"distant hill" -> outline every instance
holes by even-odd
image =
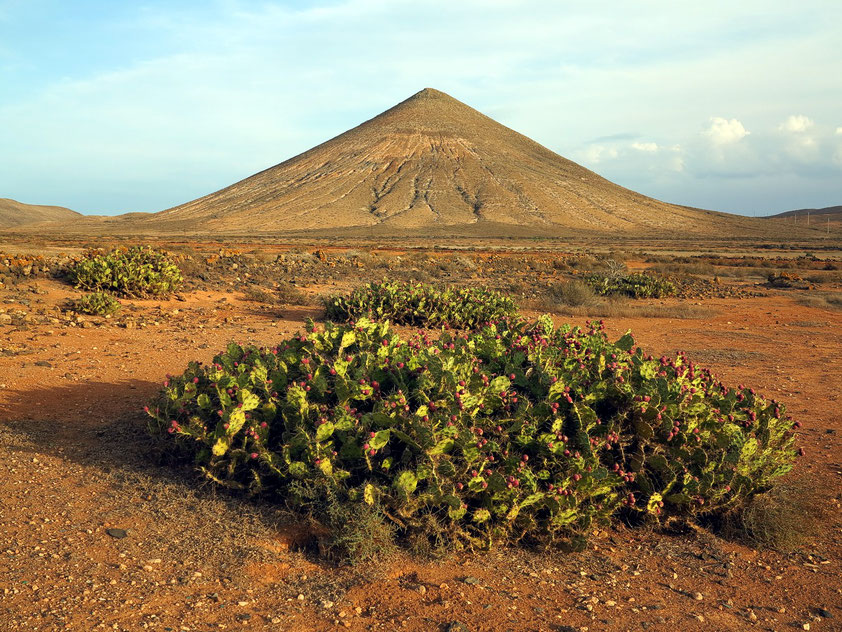
[[[139,230],[153,230],[216,233],[284,233],[300,230],[328,233],[414,234],[517,235],[577,235],[582,232],[623,234],[652,233],[667,235],[731,235],[760,233],[773,227],[757,219],[667,204],[617,185],[508,128],[442,92],[427,88],[374,118],[306,152],[216,192],[134,222]]]
[[[43,222],[66,221],[82,217],[81,214],[63,207],[25,204],[8,198],[0,198],[0,229],[10,228]]]
[[[800,209],[788,211],[765,217],[769,219],[795,217],[799,218],[804,217],[806,221],[808,214],[811,218],[821,216],[823,221],[827,221],[829,215],[830,221],[842,221],[842,205],[838,206],[834,206],[821,208]]]

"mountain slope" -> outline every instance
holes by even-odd
[[[672,232],[709,234],[752,231],[758,222],[742,217],[667,204],[620,187],[441,92],[428,88],[355,128],[282,163],[207,196],[153,215],[143,222],[211,232],[288,232],[292,230],[339,230],[351,227],[368,227],[396,231],[471,227],[470,234],[482,232],[482,225],[527,227],[532,232],[552,234],[574,231],[603,232]]]
[[[79,213],[63,207],[25,204],[8,198],[0,198],[0,229],[10,228],[43,222],[66,221],[82,217]]]

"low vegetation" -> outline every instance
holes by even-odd
[[[710,516],[735,511],[791,468],[796,452],[793,443],[794,424],[780,405],[746,388],[728,388],[684,357],[654,359],[642,353],[629,333],[612,344],[597,323],[586,329],[554,326],[545,316],[536,322],[485,326],[472,333],[444,333],[435,341],[422,332],[406,341],[384,324],[360,318],[352,325],[327,324],[322,332],[313,328],[270,349],[231,344],[208,365],[191,362],[183,375],[166,379],[160,398],[149,407],[154,432],[174,438],[177,448],[214,482],[284,501],[334,534],[327,541],[351,561],[371,552],[372,539],[386,541],[394,534],[429,542],[484,546],[497,542],[582,542],[592,526],[623,516],[657,521],[677,517]],[[348,529],[357,520],[368,536]]]
[[[72,302],[72,307],[74,311],[85,314],[102,316],[111,315],[117,312],[121,307],[120,303],[110,294],[103,292],[95,292],[86,294]]]
[[[107,292],[126,297],[139,298],[167,296],[178,289],[183,281],[182,275],[173,258],[165,252],[139,246],[133,246],[128,248],[117,248],[107,252],[96,250],[89,250],[82,259],[74,262],[68,267],[68,279],[79,289],[97,292]]]
[[[330,296],[325,303],[327,319],[337,322],[348,322],[363,318],[378,320],[388,320],[397,324],[424,327],[444,326],[459,329],[475,329],[484,324],[514,317],[517,313],[517,306],[512,299],[497,292],[482,288],[460,288],[448,287],[440,289],[428,284],[383,281],[378,283],[370,283],[355,290],[348,296]]]
[[[622,274],[600,273],[594,273],[586,276],[585,281],[597,294],[605,296],[612,295],[620,295],[635,298],[659,298],[676,295],[676,287],[671,281],[645,273],[626,273]]]

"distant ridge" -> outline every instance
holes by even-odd
[[[482,235],[484,230],[532,234],[611,233],[746,234],[769,228],[760,220],[663,203],[615,184],[506,127],[444,93],[428,87],[372,119],[312,149],[221,190],[137,221],[150,229],[237,233],[275,233],[297,231],[338,232],[349,229],[395,234],[403,231]]]
[[[82,217],[81,214],[63,207],[25,204],[9,198],[0,198],[0,229],[11,228],[45,222],[67,221]]]
[[[813,216],[831,216],[831,221],[842,220],[842,205],[819,208],[809,208],[792,210],[764,217],[768,219],[791,217],[795,216],[799,217],[808,215]]]

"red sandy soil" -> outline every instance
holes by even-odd
[[[315,308],[262,310],[229,294],[194,292],[183,301],[136,301],[149,326],[126,329],[106,322],[87,328],[59,323],[0,326],[0,630],[326,630],[615,631],[634,630],[681,631],[842,629],[842,515],[842,415],[842,313],[801,306],[788,298],[717,299],[704,302],[717,313],[709,320],[613,319],[605,325],[617,337],[630,327],[642,348],[660,356],[683,348],[729,383],[744,383],[786,403],[790,413],[804,423],[799,440],[806,450],[791,477],[808,481],[825,513],[820,533],[795,552],[758,551],[698,529],[679,534],[621,527],[597,533],[583,553],[506,549],[427,560],[402,554],[382,563],[340,568],[295,545],[304,529],[279,513],[215,491],[182,469],[153,459],[141,407],[154,396],[167,373],[180,373],[190,359],[207,361],[231,339],[272,344],[298,330]],[[38,281],[45,294],[32,294],[33,305],[49,307],[75,294],[57,281]],[[107,534],[109,528],[126,529],[124,539]],[[8,312],[25,306],[0,304]]]

